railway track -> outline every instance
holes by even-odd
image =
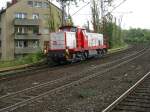
[[[38,70],[42,70],[49,67],[47,65],[44,61],[43,63],[40,63],[29,66],[26,66],[21,68],[11,69],[13,70],[9,69],[11,70],[5,70],[0,72],[0,81],[5,80],[6,80],[18,77],[28,74],[32,72],[35,72],[35,70],[40,71]]]
[[[62,68],[75,66],[81,63],[68,64],[70,65],[67,64],[59,66],[60,65],[52,65],[51,67],[47,66],[48,65],[44,62],[45,63],[40,63],[29,66],[27,66],[20,68],[13,69],[7,70],[1,70],[0,73],[0,81],[3,81],[17,78],[18,77],[23,77],[28,75],[35,74],[38,72],[41,72],[49,70],[52,71]],[[110,53],[107,55],[103,57],[107,58],[112,57],[112,56],[117,54],[119,57],[119,55],[123,55],[124,52],[126,54],[127,51],[131,51],[136,49],[136,47],[130,46],[129,48],[122,51],[121,51]],[[85,63],[88,62],[90,63],[90,61],[97,60],[97,58],[95,59],[85,61]],[[143,46],[141,47],[140,45],[141,49]],[[99,61],[99,58],[98,59]]]
[[[150,112],[150,72],[149,72],[144,76],[134,85],[123,94],[115,101],[105,109],[101,112]]]
[[[18,108],[28,104],[30,103],[38,100],[41,99],[49,94],[54,94],[58,92],[66,89],[84,82],[89,80],[97,76],[107,72],[118,67],[131,61],[146,53],[148,50],[146,49],[144,49],[140,51],[131,55],[129,55],[121,59],[116,60],[112,62],[101,65],[96,66],[93,68],[88,69],[87,73],[83,72],[85,73],[77,74],[76,78],[75,76],[66,77],[45,83],[30,88],[24,89],[24,90],[13,93],[0,97],[0,102],[1,100],[0,107],[0,112],[5,112],[12,111]],[[106,69],[104,69],[101,71],[93,74],[93,73],[86,75],[84,75],[95,69],[99,69],[101,67],[106,67]]]
[[[8,80],[14,78],[18,77],[25,76],[28,74],[30,74],[36,72],[41,72],[51,69],[49,70],[56,70],[61,68],[61,66],[54,64],[53,63],[50,69],[49,66],[45,63],[47,62],[44,61],[42,62],[40,62],[36,64],[24,66],[22,67],[17,67],[9,69],[0,70],[0,81]],[[67,65],[68,64],[63,65],[63,68],[66,67],[74,66],[80,63],[75,63],[77,64]],[[129,48],[122,51],[117,52],[118,54],[123,52],[127,52],[125,51],[133,48],[131,47],[129,47]],[[116,52],[112,53],[108,54],[111,56],[116,54]],[[105,57],[109,57],[108,55]]]

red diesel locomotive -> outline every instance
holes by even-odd
[[[52,61],[59,63],[66,61],[72,62],[75,61],[84,60],[92,56],[97,55],[101,56],[107,52],[108,47],[107,40],[102,34],[94,33],[90,33],[86,32],[86,29],[78,27],[70,26],[63,26],[62,28],[61,26],[58,32],[51,33],[50,38],[46,45],[47,45],[46,47],[48,63]]]

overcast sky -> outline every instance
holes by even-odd
[[[123,18],[122,27],[125,28],[131,28],[129,27],[136,28],[143,28],[150,29],[150,12],[149,14],[150,8],[150,0],[127,0],[127,1],[115,10],[113,14],[115,15],[117,19],[124,17]],[[74,15],[73,15],[73,19],[76,26],[77,25],[81,26],[85,24],[87,20],[91,21],[90,18],[91,18],[90,13],[90,4],[83,8],[77,13]],[[81,3],[83,4],[79,4],[79,7],[71,7],[70,10],[71,15],[73,14],[86,4]],[[0,8],[4,7],[5,6],[7,1],[11,1],[9,0],[0,0]],[[131,12],[133,13],[128,13]],[[119,1],[121,0],[117,0]]]

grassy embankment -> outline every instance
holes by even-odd
[[[125,44],[121,46],[114,47],[108,50],[108,53],[111,53],[123,50],[128,48],[128,44]]]
[[[36,63],[43,59],[44,57],[44,55],[40,52],[38,52],[34,54],[30,54],[23,57],[21,57],[11,61],[0,61],[0,69],[8,67],[16,66],[28,64]]]

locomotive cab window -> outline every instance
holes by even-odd
[[[65,28],[60,28],[60,31],[64,31],[75,32],[77,31],[77,28],[75,27],[63,27]]]
[[[71,28],[70,31],[72,32],[76,32],[77,30],[77,28]]]
[[[99,40],[98,39],[98,44],[101,45],[101,41]]]

